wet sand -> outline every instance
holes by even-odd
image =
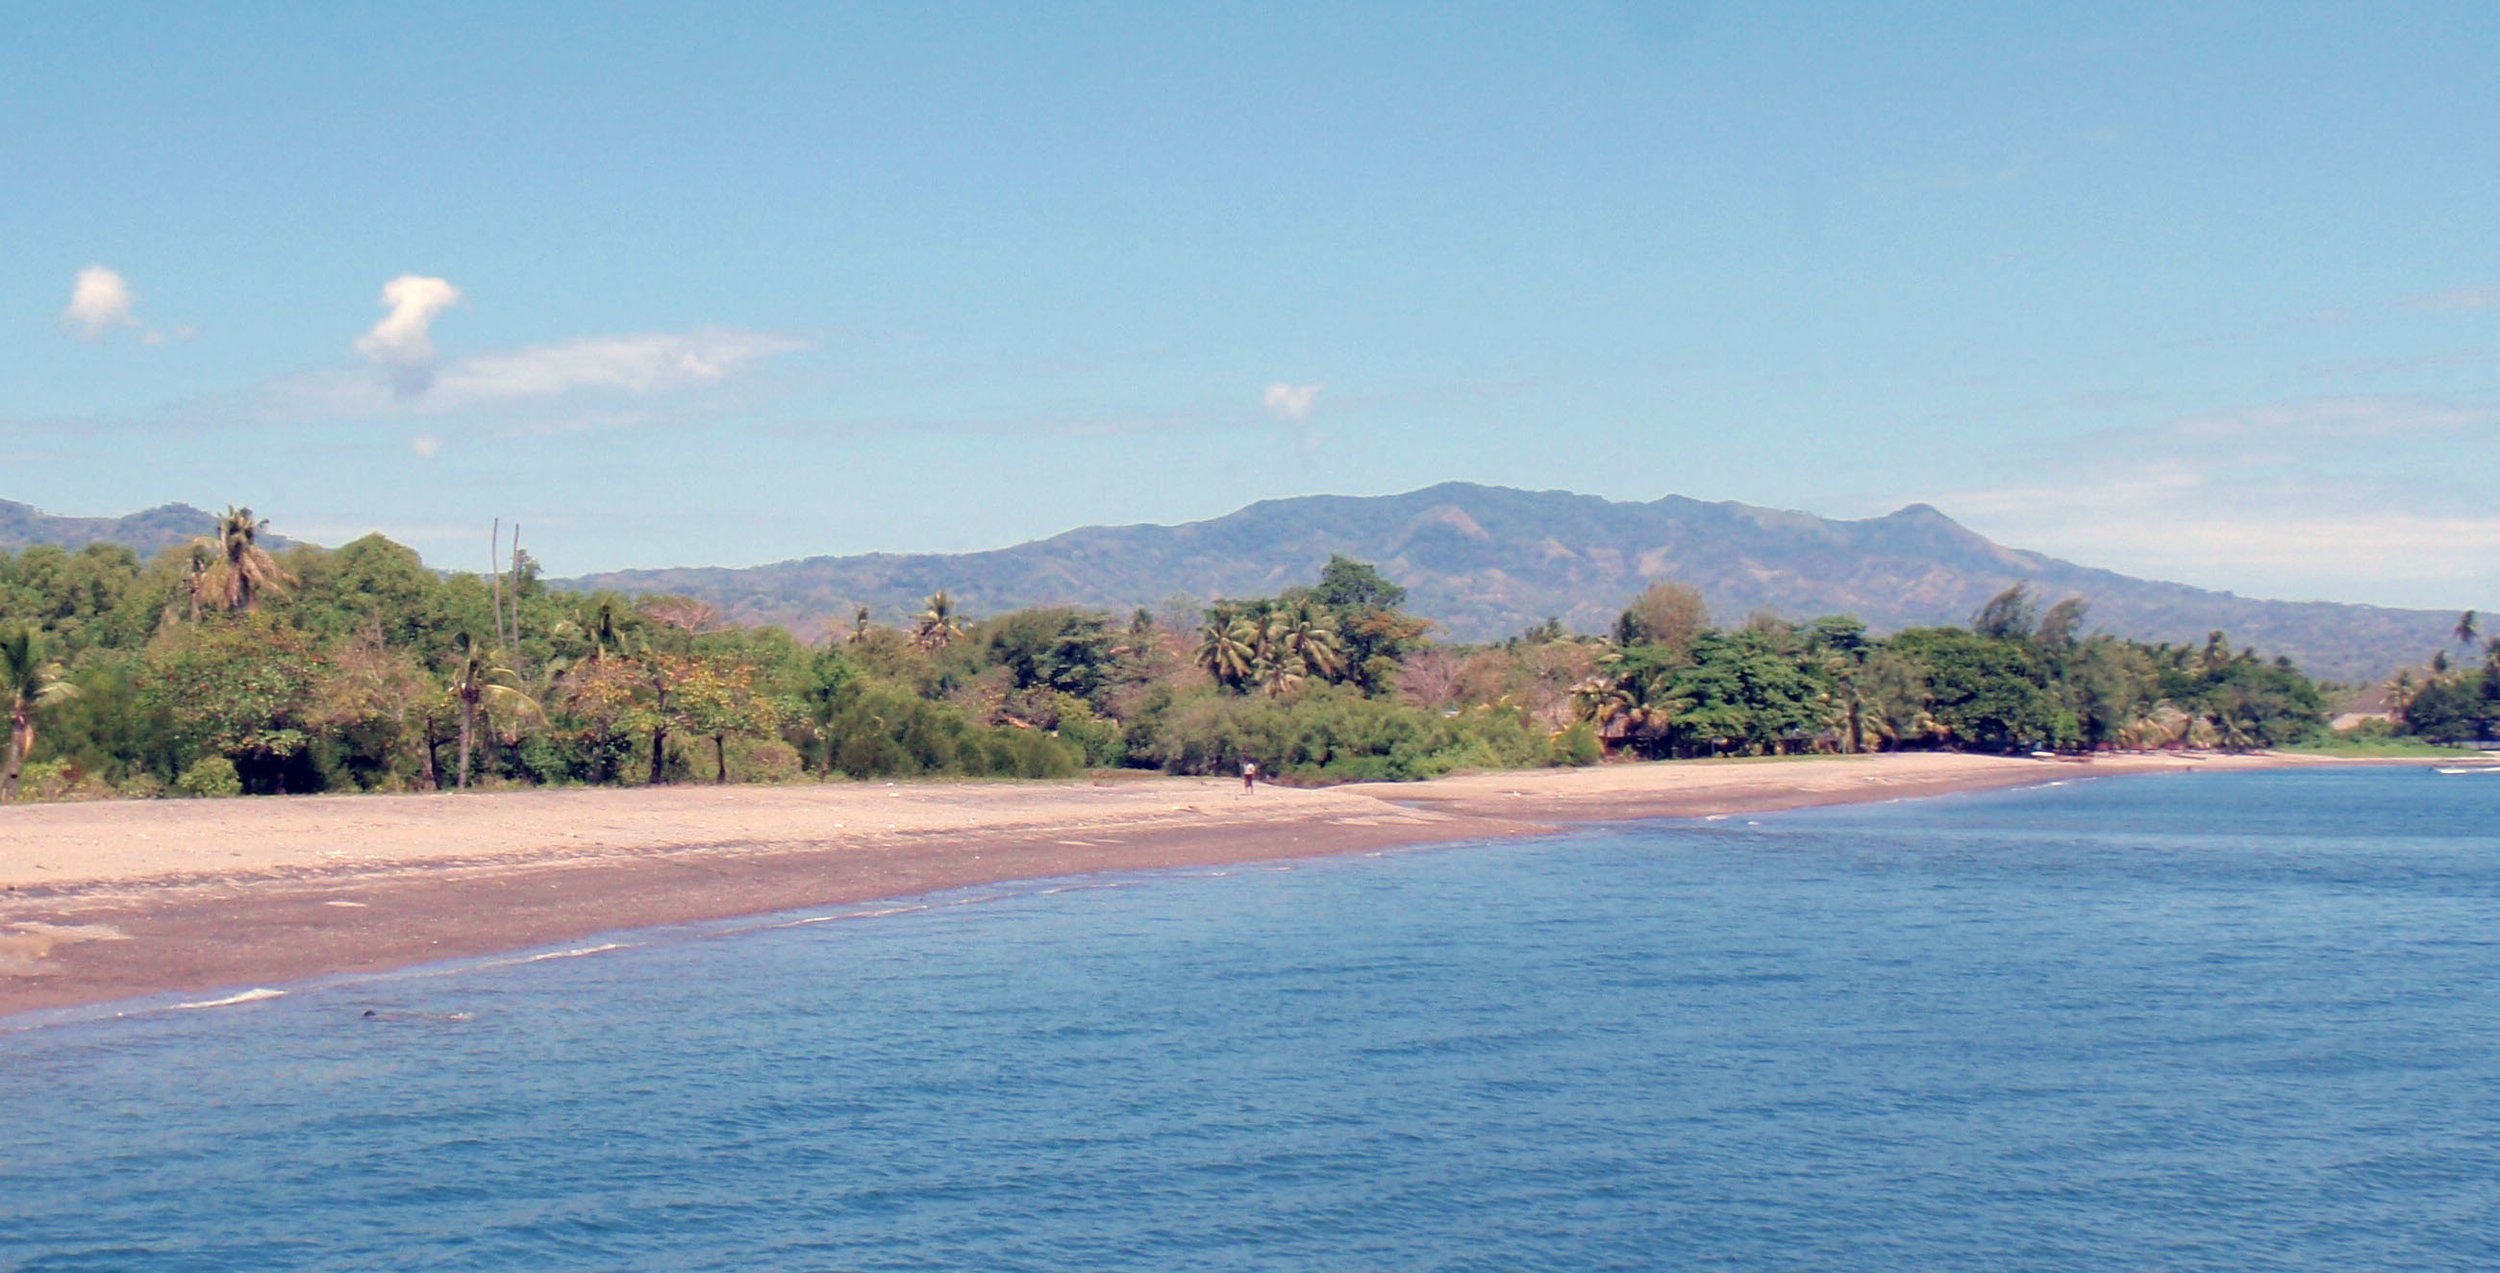
[[[173,991],[208,993],[332,973],[364,972],[579,940],[603,932],[890,898],[982,883],[1107,871],[1234,863],[1538,834],[1574,823],[1756,811],[1932,795],[2088,776],[2325,764],[2282,756],[2106,757],[2088,764],[1937,753],[1757,761],[1683,762],[1462,775],[1428,782],[1301,790],[1220,780],[1130,776],[1060,783],[834,784],[33,805],[0,809],[0,1016]]]

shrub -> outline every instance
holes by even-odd
[[[238,771],[231,760],[221,755],[211,755],[198,760],[182,773],[178,781],[179,788],[189,796],[204,798],[228,798],[242,795],[242,785]]]
[[[1550,763],[1559,766],[1583,767],[1598,764],[1603,759],[1603,745],[1595,728],[1590,722],[1575,722],[1557,733],[1552,741],[1552,757]]]
[[[1466,768],[1540,764],[1548,755],[1548,742],[1514,709],[1483,709],[1443,715],[1384,699],[1367,698],[1351,687],[1318,685],[1281,697],[1209,695],[1175,705],[1149,728],[1132,732],[1130,759],[1182,774],[1234,774],[1246,758],[1279,777],[1328,782],[1416,779]]]

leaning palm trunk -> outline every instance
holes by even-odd
[[[477,708],[474,702],[464,701],[458,743],[458,754],[456,774],[457,789],[463,791],[468,787]]]

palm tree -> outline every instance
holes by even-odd
[[[1220,601],[1209,607],[1199,632],[1200,640],[1194,660],[1221,685],[1230,688],[1238,687],[1250,674],[1258,655],[1258,631],[1233,604]]]
[[[451,691],[460,705],[461,721],[458,742],[457,788],[466,790],[477,721],[481,712],[509,717],[528,717],[541,715],[540,706],[520,688],[518,675],[502,663],[498,649],[463,631],[454,638],[455,663]]]
[[[965,633],[957,618],[954,604],[945,590],[939,590],[926,599],[924,610],[917,618],[913,642],[925,649],[936,650],[943,649]]]
[[[616,622],[614,599],[602,599],[578,631],[587,639],[591,647],[589,659],[594,663],[603,662],[609,652],[625,653],[626,639]]]
[[[2411,672],[2408,668],[2399,672],[2388,685],[2388,697],[2393,715],[2401,719],[2415,696],[2416,690]]]
[[[2453,634],[2457,644],[2470,650],[2474,645],[2479,634],[2477,612],[2471,608],[2463,611],[2454,629]]]
[[[848,642],[854,644],[864,641],[870,625],[871,607],[865,604],[855,605],[854,626]]]
[[[1325,609],[1306,600],[1272,622],[1271,627],[1277,629],[1277,642],[1307,673],[1332,680],[1341,676],[1345,668],[1344,651],[1335,617]]]
[[[257,537],[267,526],[267,519],[255,519],[251,509],[229,506],[214,535],[197,542],[209,548],[210,559],[199,583],[228,610],[254,611],[264,593],[283,593],[294,581],[268,552],[257,545]]]
[[[188,617],[195,623],[200,617],[211,568],[218,557],[209,539],[201,538],[192,541],[189,550],[185,581],[188,598]]]
[[[0,634],[0,694],[6,694],[10,705],[10,733],[4,770],[0,768],[0,801],[14,800],[18,796],[20,772],[34,745],[33,711],[75,696],[76,688],[61,677],[61,664],[44,658],[43,651],[32,630],[22,625]]]

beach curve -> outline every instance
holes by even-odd
[[[584,789],[428,796],[348,796],[36,805],[0,809],[0,1017],[170,992],[201,994],[336,973],[369,972],[576,941],[602,933],[885,899],[1006,880],[1281,859],[1539,834],[1573,823],[1694,816],[1921,797],[2082,777],[2351,763],[2275,754],[2106,756],[2087,763],[1937,752],[1746,761],[1613,764],[1586,769],[1473,773],[1421,782],[1247,792],[1228,780],[1126,775],[1065,782],[925,783]]]

